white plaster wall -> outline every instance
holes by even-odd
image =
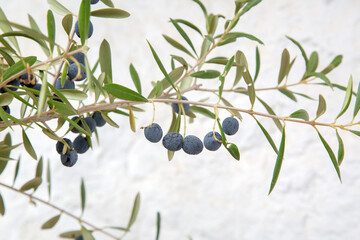
[[[85,178],[87,193],[87,207],[83,218],[100,226],[116,225],[125,226],[130,215],[132,203],[136,193],[141,192],[141,207],[137,222],[125,239],[155,239],[155,212],[160,211],[163,219],[160,239],[187,239],[190,235],[194,240],[317,239],[357,239],[360,233],[360,191],[360,160],[358,152],[360,140],[352,135],[341,132],[346,148],[345,160],[341,167],[343,184],[339,183],[332,165],[314,130],[309,127],[291,123],[287,124],[286,152],[280,177],[273,193],[267,196],[276,156],[253,120],[245,115],[238,134],[230,139],[240,147],[242,161],[238,162],[231,158],[224,148],[212,154],[206,151],[197,156],[189,156],[181,152],[176,153],[173,161],[168,162],[165,149],[159,144],[152,144],[144,139],[142,129],[132,134],[126,118],[112,115],[121,128],[117,129],[106,126],[99,131],[100,145],[95,144],[94,149],[81,156],[77,164],[72,168],[63,167],[54,148],[55,143],[35,131],[28,131],[39,156],[43,155],[51,161],[53,188],[52,202],[76,214],[80,214],[80,178]],[[286,47],[292,56],[298,55],[290,80],[295,82],[300,78],[304,68],[300,52],[284,36],[288,35],[300,41],[308,52],[316,50],[320,53],[320,68],[325,67],[336,54],[344,54],[343,64],[329,76],[333,80],[344,85],[353,73],[356,88],[360,78],[360,15],[360,2],[356,0],[307,0],[299,1],[279,0],[265,1],[241,19],[238,30],[254,34],[265,42],[265,46],[259,46],[262,59],[258,87],[275,86],[279,67],[281,51]],[[94,63],[99,45],[104,37],[110,42],[112,49],[114,78],[117,83],[133,87],[128,71],[130,61],[135,65],[143,82],[144,93],[151,89],[150,82],[162,78],[145,40],[149,40],[165,63],[169,61],[168,53],[180,53],[171,48],[162,38],[162,33],[179,38],[168,21],[169,17],[191,19],[199,25],[203,24],[202,14],[198,7],[189,0],[177,1],[156,0],[152,1],[115,1],[116,6],[131,12],[131,17],[125,20],[93,19],[95,34],[90,40],[89,59]],[[40,231],[40,225],[58,212],[39,204],[35,209],[24,196],[0,188],[6,204],[6,216],[0,218],[0,240],[58,239],[58,233],[78,228],[78,223],[64,216],[53,230]],[[36,19],[45,32],[46,0],[0,0],[0,6],[12,21],[27,23],[27,12]],[[268,101],[278,114],[285,116],[300,108],[307,108],[313,117],[317,103],[301,100],[297,105],[278,93],[265,92],[260,95]],[[328,113],[321,119],[325,122],[331,122],[341,108],[344,93],[323,88],[306,87],[306,92],[316,98],[319,90],[328,101]],[[244,39],[228,48],[217,49],[216,54],[231,56],[238,48],[246,53],[251,69],[254,69],[255,44]],[[22,154],[22,164],[16,186],[20,186],[34,175],[36,163],[20,148],[13,155]],[[211,12],[220,13],[229,18],[232,13],[233,1],[203,0]],[[187,132],[201,137],[211,129],[212,121],[199,116],[196,122],[188,126]],[[166,129],[169,125],[170,107],[157,103],[156,121]],[[147,106],[148,114],[137,114],[137,128],[148,124],[151,119],[151,106]],[[281,136],[271,120],[261,119],[278,144]],[[335,132],[325,128],[319,129],[337,152]],[[247,97],[230,95],[237,107],[249,108]],[[14,165],[10,165],[0,180],[11,184]],[[80,1],[64,0],[63,4],[74,10]],[[198,48],[201,43],[197,34],[188,31]],[[37,48],[28,47],[23,53],[36,54]],[[191,99],[198,100],[202,97],[198,93],[186,95]],[[40,189],[38,195],[46,200],[46,189]],[[59,25],[59,42],[66,40]],[[110,239],[100,234],[94,234],[99,239]],[[15,142],[21,142],[20,137],[14,134]],[[264,111],[261,106],[256,105],[255,110]],[[221,118],[227,114],[222,111]]]

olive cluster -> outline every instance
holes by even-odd
[[[86,72],[84,71],[85,59],[85,53],[80,52],[73,55],[72,58],[77,62],[74,62],[71,58],[67,59],[68,65],[69,65],[67,73],[67,78],[62,86],[61,79],[62,78],[58,78],[55,82],[54,87],[57,89],[75,89],[75,85],[74,81],[83,81],[86,77]],[[19,77],[11,81],[5,86],[0,89],[0,93],[5,93],[9,91],[17,91],[19,86],[25,87],[39,91],[41,90],[42,84],[37,81],[36,75],[32,72],[22,74],[20,77]],[[10,114],[10,106],[1,106],[6,113]],[[34,95],[39,98],[39,96],[36,92]],[[80,67],[80,75],[79,71],[78,64]],[[59,99],[54,99],[59,101]],[[0,121],[2,121],[1,117]]]
[[[68,59],[68,66],[67,77],[64,82],[65,83],[61,84],[61,78],[58,78],[55,83],[55,88],[60,89],[74,89],[75,87],[75,82],[73,81],[81,81],[85,79],[86,78],[85,65],[85,54],[80,52],[73,55],[73,56]],[[88,38],[92,37],[93,31],[93,24],[89,20]],[[75,31],[76,35],[80,38],[80,33],[78,21],[75,24]],[[91,0],[91,4],[95,4],[99,2],[99,0]],[[73,61],[74,58],[77,61]]]
[[[214,131],[208,132],[204,137],[203,142],[198,137],[193,135],[189,135],[184,138],[180,133],[176,132],[168,132],[163,138],[163,133],[162,129],[160,125],[156,123],[152,123],[151,125],[145,128],[144,133],[146,139],[154,143],[158,143],[162,138],[162,143],[165,148],[170,151],[178,151],[182,148],[185,153],[192,155],[196,155],[202,152],[204,145],[207,150],[215,151],[221,147],[222,141],[222,137],[218,132]],[[237,119],[233,117],[227,117],[222,123],[222,128],[224,133],[228,135],[234,135],[238,131],[239,127],[239,123]],[[180,113],[180,106],[176,103],[172,103],[172,107],[175,113]],[[182,106],[184,111],[186,115],[190,109],[190,105],[186,103],[183,103]],[[189,100],[185,97],[181,96],[181,100]]]
[[[20,77],[13,80],[8,83],[6,87],[4,87],[0,88],[0,93],[5,93],[9,91],[17,91],[19,86],[21,85],[22,86],[34,89],[40,91],[41,87],[41,84],[37,83],[37,80],[33,73],[27,74],[29,73],[25,73],[20,76]],[[2,106],[3,110],[7,113],[10,114],[10,107],[8,106]],[[2,121],[1,117],[0,120],[1,121]],[[36,95],[37,97],[39,96],[37,95]]]
[[[62,86],[61,78],[58,78],[55,82],[54,88],[59,89],[75,89],[75,82],[73,81],[81,81],[85,79],[86,77],[86,72],[84,71],[85,61],[85,54],[81,52],[80,52],[78,53],[77,53],[72,56],[76,61],[75,63],[71,58],[68,59],[69,67],[68,65],[67,77]],[[79,68],[78,66],[80,66],[80,70]]]
[[[56,144],[56,149],[60,156],[61,161],[64,166],[71,167],[77,162],[78,158],[78,154],[82,154],[86,152],[90,147],[91,138],[84,137],[80,134],[72,141],[66,138],[63,138],[63,141],[58,141]],[[75,81],[81,81],[86,78],[85,65],[85,53],[80,52],[73,55],[67,60],[68,64],[67,77],[63,83],[61,82],[61,78],[58,78],[55,82],[54,87],[57,89],[75,89]],[[91,117],[82,118],[78,116],[74,116],[71,120],[78,124],[81,128],[87,131],[94,132],[96,127],[100,127],[105,126],[106,122],[103,118],[100,112],[94,112]],[[92,37],[93,31],[93,25],[89,21],[88,38]],[[78,24],[78,20],[75,24],[75,31],[76,35],[80,38],[80,32]],[[80,131],[69,124],[69,130],[74,133],[80,133]],[[99,2],[99,0],[91,0],[91,4],[95,4]],[[77,238],[82,239],[82,235]],[[64,142],[66,142],[66,147]]]
[[[66,137],[56,143],[56,150],[60,155],[62,164],[69,167],[73,166],[78,161],[78,154],[84,153],[89,149],[91,141],[89,137],[84,137],[80,134],[72,141]],[[64,89],[75,89],[75,81],[81,81],[86,79],[85,64],[85,53],[79,52],[68,58],[65,63],[67,66],[66,78],[64,82],[61,81],[61,77],[57,78],[54,84],[54,87],[59,90]],[[19,86],[30,88],[39,91],[41,90],[42,86],[37,80],[36,76],[33,72],[30,71],[11,81],[4,87],[0,88],[0,93],[5,93],[9,91],[17,91]],[[105,126],[105,121],[99,112],[94,112],[91,117],[85,117],[85,118],[76,116],[72,118],[72,121],[76,122],[80,127],[89,132],[94,132],[97,127]],[[93,31],[93,26],[91,22],[89,23],[88,38],[92,37]],[[78,22],[75,22],[75,32],[78,37],[80,37]],[[79,133],[81,132],[70,124],[70,131],[74,133]],[[2,106],[2,108],[6,113],[10,114],[10,106]],[[95,4],[99,2],[99,0],[91,0],[91,4]],[[54,97],[54,100],[61,101],[60,99]],[[34,93],[36,97],[40,96],[36,93]],[[1,117],[0,121],[2,121]]]
[[[63,165],[68,167],[72,167],[77,162],[78,158],[78,154],[82,154],[86,152],[90,147],[90,143],[89,145],[90,140],[88,137],[84,137],[80,134],[72,141],[67,138],[63,138],[63,141],[58,141],[56,144],[56,151],[60,154],[60,158]],[[91,117],[87,117],[83,118],[76,116],[72,118],[72,121],[76,122],[81,128],[87,131],[94,132],[97,127],[101,127],[105,125],[106,121],[102,117],[100,112],[94,112]],[[70,124],[69,126],[69,130],[74,133],[79,133],[81,132]],[[66,146],[64,145],[66,141]]]

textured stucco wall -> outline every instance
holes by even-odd
[[[203,152],[200,156],[191,157],[179,151],[172,162],[167,161],[166,152],[160,144],[152,144],[144,139],[142,129],[132,134],[126,118],[112,115],[121,128],[117,129],[106,126],[99,131],[100,145],[95,144],[94,149],[81,156],[79,162],[72,168],[63,167],[54,148],[54,142],[34,131],[28,132],[38,153],[51,161],[53,188],[52,202],[80,215],[80,177],[84,177],[88,193],[84,218],[100,226],[111,225],[126,226],[136,192],[141,192],[141,209],[136,223],[125,239],[155,239],[155,212],[160,211],[162,215],[161,239],[186,239],[190,235],[195,240],[315,239],[357,239],[360,233],[360,177],[359,139],[349,134],[341,132],[346,148],[345,160],[341,167],[343,180],[341,185],[326,152],[319,141],[316,133],[311,127],[288,123],[285,157],[280,177],[273,193],[267,196],[276,156],[253,120],[245,115],[238,134],[230,139],[240,147],[241,161],[236,163],[223,148],[215,153]],[[315,49],[320,55],[320,68],[325,67],[336,54],[344,54],[343,64],[329,76],[333,80],[344,85],[352,73],[357,87],[360,74],[360,15],[360,0],[321,0],[313,1],[265,0],[242,19],[238,30],[253,34],[265,42],[265,46],[259,46],[262,59],[258,87],[275,86],[282,49],[286,47],[292,56],[298,56],[289,81],[298,81],[304,68],[299,50],[284,37],[288,35],[298,40],[309,53]],[[138,0],[126,1],[114,1],[116,6],[131,12],[131,17],[125,20],[93,20],[95,33],[89,42],[89,59],[94,63],[98,47],[104,37],[111,43],[113,58],[113,69],[116,82],[132,87],[128,69],[130,61],[135,65],[143,82],[144,93],[151,89],[150,82],[162,78],[162,74],[157,68],[145,39],[150,41],[164,62],[169,60],[168,53],[180,53],[168,46],[161,34],[178,36],[168,21],[169,17],[191,19],[199,25],[203,25],[202,12],[191,0],[175,1],[164,0],[144,1]],[[58,213],[40,204],[35,208],[22,196],[0,188],[0,192],[4,195],[7,208],[6,216],[0,218],[0,240],[56,239],[59,232],[78,228],[78,223],[64,216],[53,230],[40,231],[41,223]],[[27,23],[27,12],[34,17],[45,32],[46,0],[0,0],[0,6],[12,21]],[[307,108],[313,117],[317,104],[311,101],[302,100],[295,104],[279,93],[264,92],[260,95],[270,103],[278,114],[285,116],[300,108]],[[343,99],[343,92],[329,91],[324,88],[306,87],[306,92],[317,99],[316,91],[321,90],[328,103],[328,113],[321,119],[325,122],[331,122],[340,109]],[[244,39],[228,48],[217,49],[216,54],[229,56],[239,49],[246,53],[250,68],[254,69],[255,44]],[[14,155],[21,153],[23,157],[17,187],[33,176],[36,163],[21,150],[17,150]],[[210,11],[230,17],[232,13],[233,1],[204,0]],[[212,126],[212,121],[199,116],[195,124],[189,124],[187,132],[199,136],[205,135]],[[170,107],[157,103],[156,121],[167,130],[169,123]],[[280,140],[280,134],[271,120],[261,119],[278,144]],[[148,114],[137,114],[137,127],[147,125],[151,119],[151,106],[147,106]],[[337,152],[335,132],[325,128],[319,129]],[[236,105],[248,109],[248,98],[237,95],[229,95]],[[0,177],[0,181],[12,182],[12,166]],[[197,35],[188,30],[198,48],[201,43]],[[63,0],[64,5],[76,10],[73,0]],[[34,54],[38,48],[27,47],[23,54]],[[202,98],[198,93],[186,95],[191,99],[198,100]],[[59,25],[59,42],[66,40]],[[38,195],[46,199],[46,190],[40,189]],[[96,233],[97,239],[109,239]],[[261,106],[256,105],[255,110],[264,111]],[[15,142],[20,142],[21,138],[15,135]],[[221,111],[221,117],[225,117],[227,112]]]

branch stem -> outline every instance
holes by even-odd
[[[23,195],[27,197],[32,200],[39,202],[43,204],[60,212],[60,213],[65,215],[78,221],[79,223],[84,224],[91,228],[95,231],[101,232],[102,234],[106,235],[111,238],[117,240],[121,240],[121,238],[119,238],[108,232],[103,229],[97,227],[93,224],[89,222],[82,219],[83,218],[78,217],[71,213],[51,203],[27,193],[26,193],[6,184],[0,182],[0,186],[1,186],[8,189]]]
[[[346,124],[347,125],[338,125],[334,123],[325,123],[313,121],[307,121],[288,117],[278,116],[246,109],[222,105],[203,102],[190,101],[175,99],[156,98],[158,99],[149,99],[150,102],[172,103],[186,103],[198,106],[208,107],[214,109],[215,107],[220,109],[224,109],[246,113],[251,115],[255,115],[278,120],[298,123],[305,124],[313,126],[324,126],[328,127],[344,129],[359,124],[359,122]],[[125,107],[135,105],[144,104],[149,102],[145,102],[127,101],[124,100],[111,103],[106,103],[87,105],[78,109],[78,115],[90,112],[97,111],[111,111],[116,109],[120,107]],[[53,110],[49,111],[45,112],[39,117],[35,116],[19,119],[25,124],[33,122],[43,122],[62,117]],[[6,127],[6,123],[0,122],[0,127]],[[9,121],[11,125],[16,125],[18,124],[10,120]]]

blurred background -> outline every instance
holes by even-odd
[[[254,120],[245,114],[238,133],[227,140],[237,144],[241,153],[241,161],[235,161],[223,147],[216,152],[203,151],[200,155],[190,156],[178,151],[172,161],[168,161],[166,152],[161,143],[153,144],[146,140],[140,127],[148,125],[152,117],[152,105],[145,105],[146,113],[136,113],[136,133],[131,132],[127,117],[111,115],[121,128],[115,129],[107,125],[99,130],[99,145],[93,137],[94,148],[79,157],[78,163],[72,168],[63,167],[55,150],[55,142],[36,131],[29,130],[28,134],[38,155],[50,160],[52,175],[52,203],[80,216],[80,179],[84,177],[87,193],[87,200],[84,218],[99,227],[116,225],[126,227],[136,193],[141,193],[141,204],[138,219],[124,239],[155,239],[156,227],[156,213],[160,211],[162,220],[160,239],[229,240],[285,239],[357,239],[360,233],[360,176],[359,138],[346,132],[340,132],[345,145],[345,158],[341,168],[343,183],[340,183],[332,164],[314,129],[301,124],[287,123],[286,147],[282,169],[276,186],[271,195],[267,195],[276,158],[275,154]],[[328,75],[331,80],[345,86],[351,74],[354,78],[354,89],[357,89],[360,77],[360,1],[320,0],[289,1],[285,0],[274,0],[262,2],[242,18],[236,30],[256,35],[266,44],[259,47],[261,58],[261,67],[257,87],[276,87],[282,49],[287,48],[292,58],[298,56],[288,79],[289,83],[299,81],[304,71],[304,63],[300,52],[284,35],[290,36],[300,42],[309,55],[313,51],[319,51],[319,69],[326,67],[337,54],[345,55],[342,64]],[[117,20],[93,18],[94,34],[89,40],[88,58],[91,64],[95,63],[102,40],[107,39],[111,46],[114,82],[135,89],[128,70],[130,62],[134,64],[142,81],[143,92],[145,97],[152,88],[151,82],[164,78],[152,56],[146,40],[151,43],[166,66],[170,70],[170,54],[184,55],[170,46],[163,38],[162,33],[183,41],[168,19],[183,18],[196,24],[205,32],[203,15],[199,7],[190,0],[176,1],[161,0],[147,1],[137,0],[127,1],[113,0],[115,6],[131,13],[130,18]],[[6,215],[0,218],[0,240],[58,239],[59,233],[80,228],[77,222],[63,215],[54,229],[43,231],[39,229],[46,220],[59,213],[39,203],[35,208],[25,197],[0,187],[6,205]],[[0,6],[10,21],[28,25],[28,13],[32,16],[46,33],[46,12],[49,6],[45,0],[0,0]],[[301,108],[307,109],[311,118],[315,117],[317,102],[299,98],[297,104],[278,92],[265,91],[258,94],[281,116],[286,116]],[[308,94],[317,100],[319,92],[326,98],[328,110],[319,120],[330,124],[341,109],[345,93],[338,90],[331,91],[326,87],[303,86],[292,89]],[[255,43],[242,38],[235,43],[217,49],[209,56],[231,56],[239,49],[246,54],[250,71],[255,72]],[[34,176],[36,163],[21,147],[12,153],[13,158],[22,155],[20,173],[15,186],[19,187]],[[231,18],[234,10],[233,0],[203,0],[209,12]],[[201,138],[212,129],[213,121],[199,115],[187,128],[187,133]],[[156,104],[156,120],[166,132],[170,124],[171,109],[169,105]],[[249,109],[248,97],[239,94],[229,94],[225,97],[238,107]],[[281,134],[270,119],[259,118],[279,146]],[[320,131],[336,153],[337,141],[334,129],[322,127]],[[41,50],[28,41],[23,41],[22,54],[43,56]],[[61,16],[55,14],[57,21],[57,42],[65,47],[67,37],[61,26]],[[0,182],[12,183],[15,164],[11,164],[1,177]],[[198,50],[201,46],[200,35],[184,27]],[[76,13],[81,1],[61,0],[64,5]],[[197,101],[209,95],[196,92],[185,94],[188,99]],[[46,187],[42,186],[36,196],[47,199]],[[214,80],[205,80],[204,85],[216,88],[218,83]],[[351,110],[338,121],[344,123],[351,119]],[[14,143],[21,143],[21,136],[13,133]],[[266,112],[260,104],[255,104],[255,111]],[[103,235],[95,233],[96,239],[110,239]],[[229,116],[228,112],[220,111],[221,119]],[[222,30],[224,21],[219,21],[218,34]],[[92,8],[101,8],[106,6],[100,2]],[[215,103],[216,99],[211,96],[209,102]],[[77,135],[70,133],[69,137],[73,139]],[[6,133],[0,132],[1,140]],[[210,64],[208,68],[217,69]]]

